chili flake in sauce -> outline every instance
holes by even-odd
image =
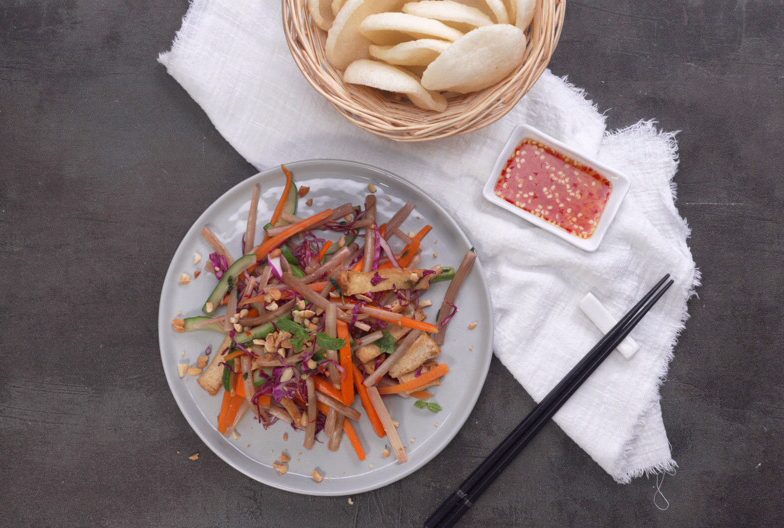
[[[503,170],[495,186],[496,195],[515,206],[539,217],[581,238],[588,239],[594,234],[612,190],[612,183],[592,168],[578,162],[548,146],[532,139],[526,139],[516,149]]]

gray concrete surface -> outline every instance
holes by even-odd
[[[418,526],[431,510],[533,405],[529,397],[495,359],[479,404],[457,439],[427,467],[393,486],[352,499],[306,498],[271,489],[243,477],[209,452],[186,424],[168,390],[158,358],[156,315],[162,277],[175,247],[196,216],[226,188],[254,172],[215,131],[199,108],[154,60],[179,28],[188,1],[0,0],[0,293],[0,526]],[[693,227],[692,249],[705,278],[662,393],[664,417],[680,470],[662,486],[671,506],[665,513],[653,507],[654,480],[639,479],[627,486],[617,485],[558,429],[550,425],[500,479],[465,520],[464,526],[783,526],[782,473],[784,450],[783,232],[784,2],[595,0],[569,2],[565,30],[551,67],[586,89],[618,128],[644,117],[657,118],[665,129],[680,129],[681,168],[677,178],[680,209]],[[185,458],[194,451],[202,452],[198,463]]]

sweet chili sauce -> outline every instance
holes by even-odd
[[[526,139],[517,147],[504,168],[495,186],[495,194],[513,205],[539,217],[581,238],[588,239],[594,234],[612,190],[612,183],[592,168],[578,162],[548,146],[532,139]]]

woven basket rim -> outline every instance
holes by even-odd
[[[564,18],[566,0],[538,0],[534,20],[526,33],[527,41],[523,64],[506,78],[497,84],[479,92],[465,95],[453,94],[448,95],[449,106],[445,112],[439,113],[422,110],[397,96],[362,86],[350,85],[343,82],[341,72],[327,62],[325,49],[326,33],[317,26],[308,13],[307,0],[282,0],[282,14],[285,36],[292,57],[305,78],[340,114],[353,124],[376,135],[397,141],[427,141],[471,132],[492,124],[508,113],[530,89],[547,67],[560,37]]]

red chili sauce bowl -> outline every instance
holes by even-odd
[[[629,187],[628,180],[613,170],[585,158],[554,139],[530,127],[524,126],[516,129],[499,157],[494,170],[484,189],[484,196],[492,202],[587,251],[596,250]]]

